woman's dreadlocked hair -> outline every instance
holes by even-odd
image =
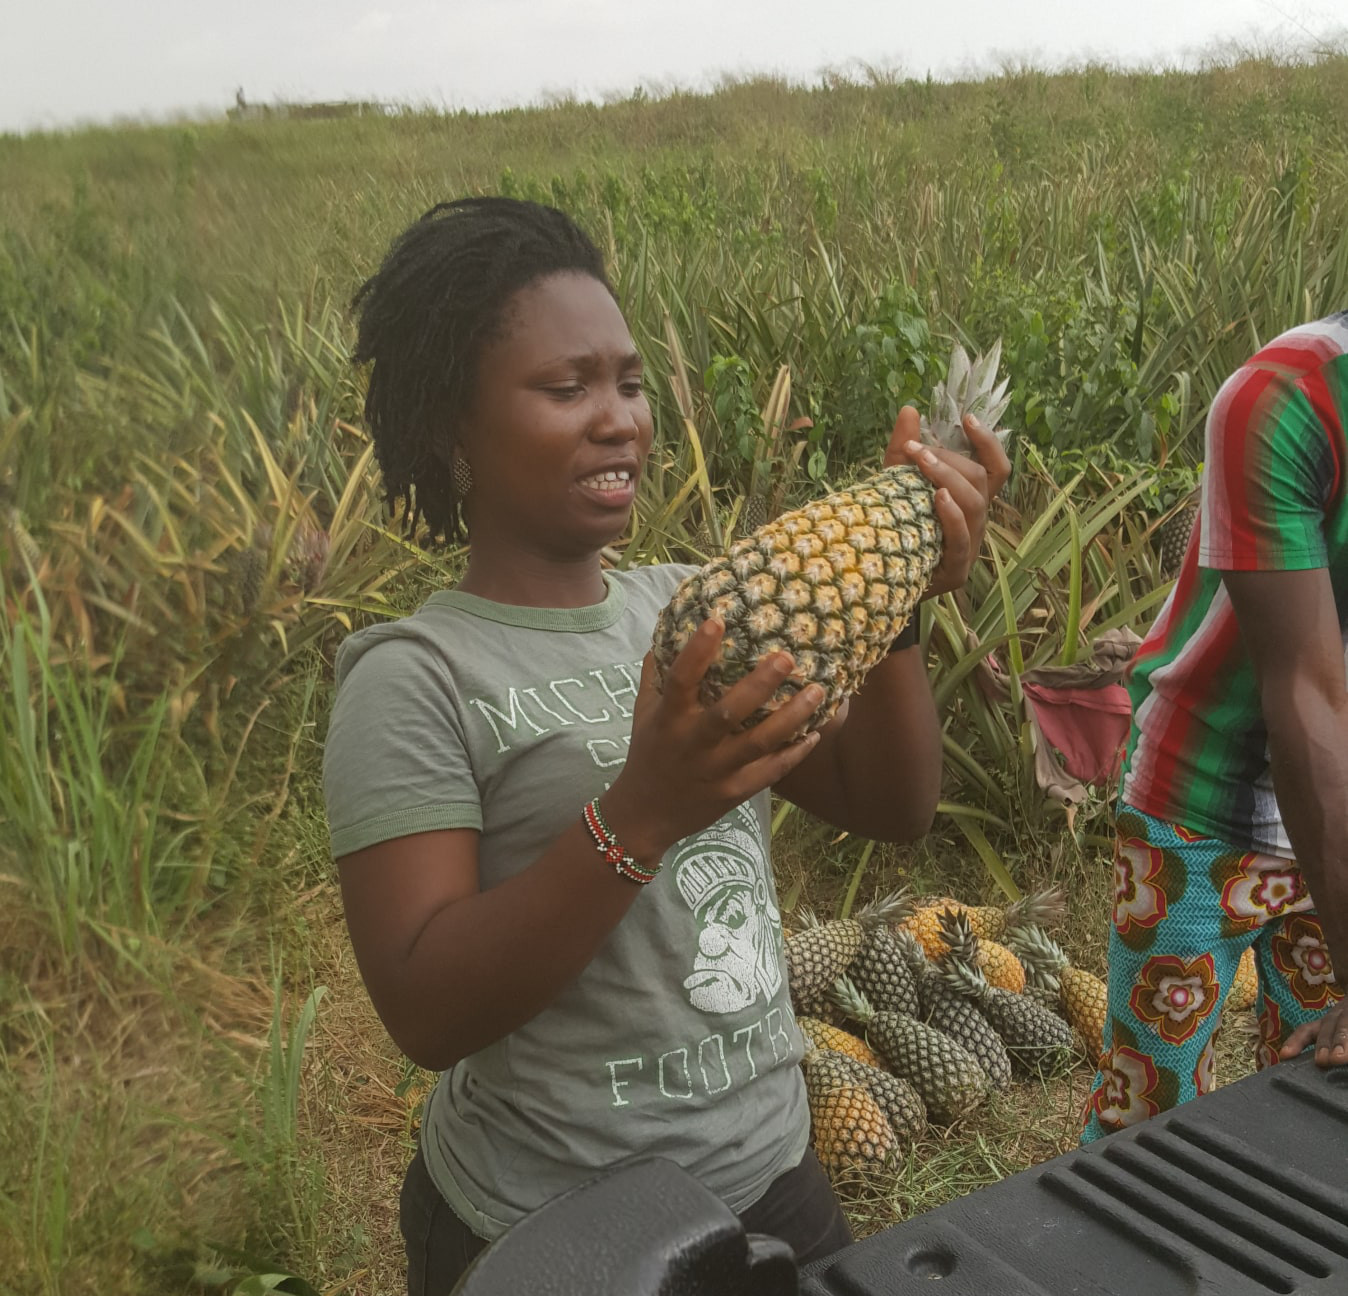
[[[396,239],[376,274],[363,284],[352,301],[359,321],[353,361],[372,364],[364,409],[390,506],[403,505],[407,532],[413,532],[420,517],[428,526],[431,538],[463,538],[464,530],[451,467],[460,420],[471,399],[482,346],[499,336],[510,299],[528,284],[557,273],[578,272],[594,277],[612,292],[598,247],[562,212],[542,204],[498,197],[466,198],[435,206]]]

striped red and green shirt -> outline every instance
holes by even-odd
[[[1129,682],[1134,718],[1123,774],[1122,800],[1150,814],[1220,838],[1242,849],[1292,857],[1272,787],[1265,726],[1254,676],[1221,575],[1223,571],[1329,569],[1348,656],[1348,458],[1344,446],[1348,419],[1348,311],[1292,330],[1273,340],[1225,382],[1209,411],[1200,515],[1174,588],[1133,661]]]

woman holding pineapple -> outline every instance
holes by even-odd
[[[480,198],[437,207],[404,233],[359,296],[358,361],[372,363],[366,412],[389,494],[436,534],[469,535],[471,557],[459,587],[435,593],[415,615],[354,634],[337,654],[337,693],[325,754],[325,791],[351,937],[370,996],[394,1039],[415,1063],[440,1072],[401,1201],[411,1292],[447,1291],[480,1248],[544,1201],[626,1157],[653,1152],[682,1164],[738,1212],[749,1229],[785,1237],[803,1261],[844,1244],[850,1236],[827,1181],[807,1149],[808,1119],[767,848],[771,789],[838,825],[881,839],[908,840],[929,827],[938,795],[941,743],[921,653],[903,636],[828,726],[812,730],[824,690],[811,683],[747,728],[794,669],[790,656],[772,652],[713,702],[698,693],[723,637],[716,619],[700,626],[657,683],[647,652],[658,615],[690,568],[602,569],[601,551],[625,533],[653,431],[640,361],[593,244],[561,213],[529,203]],[[932,484],[945,547],[927,592],[960,586],[979,548],[989,500],[1010,471],[998,441],[969,420],[968,434],[980,460],[917,446],[917,414],[903,411],[885,462],[913,460]]]
[[[1226,381],[1208,414],[1201,512],[1174,588],[1134,661],[1130,689],[1135,710],[1120,801],[1105,1051],[1086,1113],[1086,1142],[1206,1091],[1213,1083],[1213,1038],[1224,999],[1244,950],[1253,948],[1259,973],[1260,1066],[1296,1055],[1313,1042],[1320,1066],[1348,1065],[1348,1011],[1332,968],[1348,965],[1348,447],[1348,312],[1283,333]]]

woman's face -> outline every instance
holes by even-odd
[[[642,384],[642,365],[621,312],[606,287],[588,274],[569,272],[543,278],[518,291],[506,307],[501,336],[485,345],[479,361],[475,389],[462,429],[463,450],[472,470],[474,485],[465,505],[474,549],[500,537],[544,556],[574,559],[589,555],[618,538],[627,527],[640,473],[650,449],[653,422]]]

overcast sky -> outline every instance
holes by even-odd
[[[1295,42],[1342,28],[1348,7],[1340,0],[946,0],[530,0],[43,0],[0,0],[0,130],[22,130],[120,118],[224,110],[240,86],[249,100],[366,98],[472,108],[527,103],[560,91],[595,97],[646,86],[703,86],[721,73],[776,72],[807,80],[824,68],[857,61],[939,76],[993,68],[1006,58],[1050,66],[1089,56],[1130,63],[1184,61],[1194,50],[1224,39]]]

